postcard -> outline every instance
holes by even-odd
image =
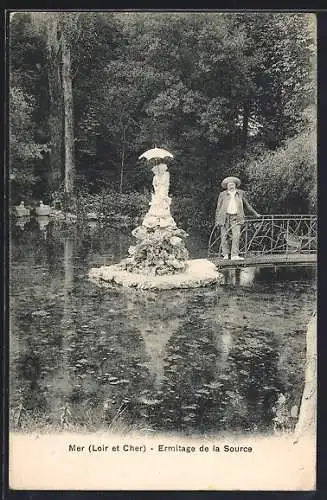
[[[14,490],[280,490],[310,491],[316,489],[317,303],[317,154],[316,149],[317,117],[316,21],[315,14],[271,11],[33,11],[27,10],[8,13],[9,101],[9,291],[9,487]]]

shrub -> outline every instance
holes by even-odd
[[[144,216],[149,206],[149,200],[147,196],[143,194],[135,192],[124,194],[111,191],[107,191],[99,194],[91,194],[79,193],[77,196],[77,209],[79,214],[83,216],[90,212],[94,212],[98,214],[102,214],[107,217],[114,217],[118,215],[121,215],[133,218]]]
[[[207,230],[211,228],[213,223],[213,218],[210,218],[207,213],[207,208],[204,203],[200,206],[196,198],[184,197],[176,197],[172,199],[171,212],[178,226],[186,230],[197,229],[203,229]]]
[[[249,185],[248,189],[250,196],[258,210],[262,213],[302,213],[314,211],[316,207],[316,147],[315,134],[310,130],[288,140],[285,145],[274,151],[265,152],[257,158],[253,158],[248,164],[246,169]]]

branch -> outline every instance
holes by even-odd
[[[72,80],[76,80],[75,79],[79,70],[80,65],[78,62],[76,69],[72,75],[71,76]]]
[[[62,49],[63,38],[64,36],[62,32],[58,41],[57,39],[58,48],[57,52],[55,56],[55,57],[59,57],[60,54]]]

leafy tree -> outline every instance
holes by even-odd
[[[51,13],[47,12],[15,15],[11,24],[11,75],[13,87],[20,89],[26,98],[33,97],[33,110],[28,114],[36,144],[50,144],[50,152],[37,160],[42,163],[50,192],[66,177],[66,190],[85,188],[95,194],[107,189],[123,192],[143,191],[150,187],[151,171],[137,160],[141,152],[156,145],[170,150],[175,156],[170,166],[173,200],[177,197],[192,200],[191,213],[202,211],[204,218],[211,218],[221,178],[231,172],[257,181],[256,200],[260,203],[267,194],[264,169],[270,170],[270,160],[280,179],[289,176],[289,188],[295,178],[302,211],[309,204],[307,183],[300,183],[299,159],[296,155],[296,145],[303,139],[308,147],[304,163],[313,165],[309,152],[311,139],[310,122],[304,110],[315,104],[315,84],[314,17],[306,14],[230,13],[141,13],[79,12]],[[297,209],[297,199],[281,202],[279,194],[271,188],[269,192],[271,207],[284,209],[289,201],[293,211]],[[282,174],[270,150],[275,150],[282,162],[294,165]],[[24,139],[14,130],[17,140],[23,148]],[[314,175],[311,169],[310,184],[314,190]],[[256,172],[256,164],[265,165]],[[26,168],[29,160],[22,160]]]
[[[44,181],[48,182],[47,166],[48,146],[47,148],[48,137],[46,128],[47,110],[44,106],[46,96],[45,89],[46,85],[45,76],[41,64],[43,55],[40,40],[38,33],[31,24],[29,14],[17,13],[10,20],[11,35],[9,41],[10,50],[9,57],[10,79],[9,102],[9,177],[11,181],[11,190],[13,201],[19,200],[23,197],[32,197],[47,186]]]
[[[302,112],[315,101],[315,77],[314,73],[315,63],[315,20],[314,15],[257,13],[238,15],[235,20],[247,33],[247,50],[254,63],[252,69],[252,78],[255,85],[251,101],[251,111],[260,125],[261,131],[266,143],[270,147],[276,147],[285,139],[295,135],[307,125]]]
[[[317,202],[316,197],[316,164],[317,158],[315,129],[311,127],[286,141],[282,146],[274,151],[266,151],[257,158],[251,159],[246,170],[249,186],[249,191],[262,213],[305,213],[315,211]]]
[[[9,103],[10,109],[9,134],[9,139],[10,179],[14,187],[19,190],[22,195],[31,196],[33,187],[39,179],[35,172],[35,162],[42,159],[44,154],[47,150],[47,146],[40,144],[35,141],[35,124],[32,118],[33,112],[35,108],[35,101],[32,96],[25,93],[20,87],[10,87]]]

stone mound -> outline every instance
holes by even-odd
[[[183,241],[187,236],[186,232],[176,227],[168,227],[164,228],[139,226],[132,231],[133,236],[137,239],[137,245],[129,247],[129,257],[122,261],[120,264],[121,269],[133,273],[137,273],[159,275],[171,275],[180,273],[186,271],[188,256],[188,252]]]
[[[144,289],[168,290],[169,289],[182,289],[202,287],[222,283],[223,279],[223,275],[217,271],[216,266],[211,262],[206,259],[193,259],[188,261],[184,271],[170,275],[158,275],[137,273],[122,269],[121,264],[92,268],[89,272],[89,278],[99,284],[103,284]]]

